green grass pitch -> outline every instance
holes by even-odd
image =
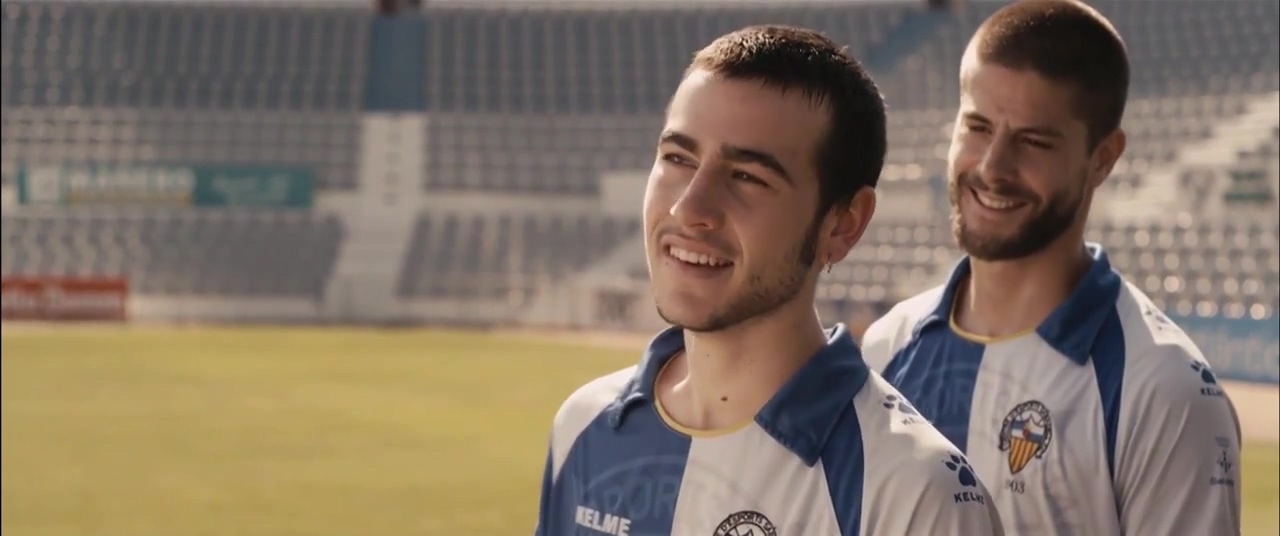
[[[529,534],[533,526],[549,423],[560,401],[585,380],[635,362],[637,352],[569,345],[541,339],[456,332],[254,328],[217,329],[67,328],[48,330],[6,327],[2,351],[2,529],[5,536],[317,536],[502,535]],[[1245,534],[1277,534],[1280,446],[1252,444],[1244,451]]]

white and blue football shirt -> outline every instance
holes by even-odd
[[[640,364],[590,382],[572,394],[555,416],[542,490],[537,536],[802,536],[902,535],[975,536],[1002,534],[996,511],[984,486],[975,478],[967,460],[877,375],[869,371],[846,327],[840,324],[828,332],[829,343],[806,363],[748,424],[721,432],[696,432],[667,419],[653,390],[661,368],[684,347],[683,332],[674,328],[661,332],[651,343]]]
[[[1007,534],[1117,536],[1212,536],[1240,534],[1240,430],[1236,412],[1196,345],[1141,292],[1112,269],[1100,245],[1087,244],[1094,258],[1092,267],[1065,302],[1034,330],[996,340],[965,333],[951,320],[956,289],[969,275],[969,259],[960,262],[946,284],[900,303],[868,329],[862,345],[868,364],[882,375],[972,461],[980,479],[991,488]]]

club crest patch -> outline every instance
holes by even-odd
[[[999,450],[1007,453],[1008,467],[1012,474],[1019,474],[1032,459],[1042,458],[1052,442],[1053,434],[1053,425],[1049,410],[1040,401],[1030,400],[1017,405],[1006,415],[1002,423],[999,438]]]
[[[765,516],[757,511],[745,510],[731,514],[719,524],[714,532],[714,536],[777,536],[777,532],[773,523]]]

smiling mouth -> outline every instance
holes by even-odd
[[[733,264],[731,261],[705,254],[697,253],[673,246],[668,246],[666,250],[666,255],[687,265],[708,268],[727,268]]]
[[[1025,201],[1007,197],[981,192],[975,189],[970,188],[973,197],[978,204],[986,209],[996,211],[1011,211],[1019,208],[1025,205]]]

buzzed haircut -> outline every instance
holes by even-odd
[[[817,106],[825,106],[830,115],[827,131],[815,155],[819,179],[819,201],[817,218],[822,218],[832,206],[847,204],[862,187],[876,187],[884,164],[887,149],[886,116],[884,101],[870,74],[844,48],[820,33],[809,29],[780,25],[760,25],[747,27],[722,36],[695,54],[685,74],[701,69],[728,79],[756,81],[783,92],[800,91]]]
[[[1111,23],[1096,10],[1077,0],[1019,0],[997,11],[981,25],[969,47],[976,46],[977,60],[1011,69],[1032,71],[1052,81],[1071,85],[1078,96],[1073,104],[1077,114],[1087,125],[1090,151],[1104,138],[1120,127],[1127,100],[1130,78],[1130,66],[1125,44]]]

